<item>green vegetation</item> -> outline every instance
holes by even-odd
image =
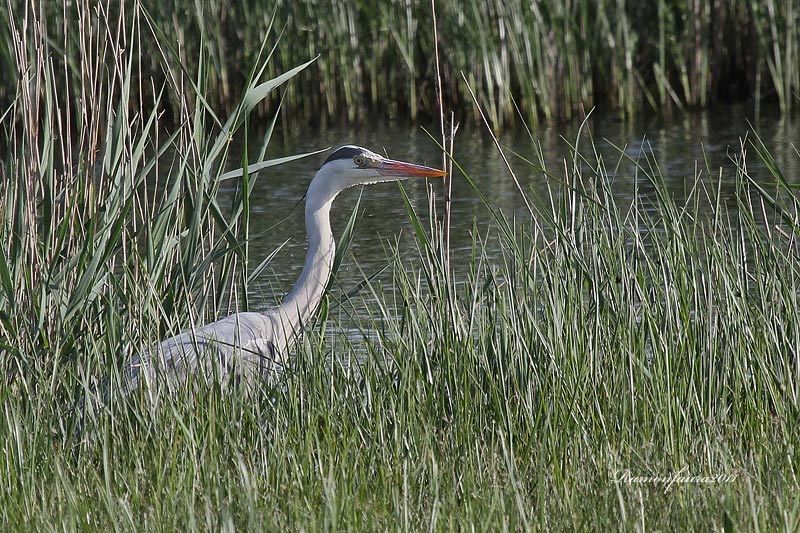
[[[261,266],[249,263],[249,197],[256,175],[237,178],[240,192],[227,207],[215,201],[234,136],[247,136],[248,116],[272,94],[304,88],[300,75],[327,76],[322,63],[268,75],[283,48],[255,53],[243,96],[227,119],[212,112],[214,55],[201,54],[194,78],[182,62],[184,51],[170,49],[141,12],[109,13],[102,7],[86,11],[69,49],[69,76],[56,72],[62,40],[48,39],[32,11],[12,26],[20,39],[14,69],[25,76],[2,123],[0,195],[0,361],[4,381],[0,389],[0,522],[5,530],[82,529],[421,530],[425,529],[796,530],[800,527],[800,356],[798,196],[757,137],[752,137],[728,167],[688,184],[686,201],[677,202],[665,189],[657,162],[645,154],[638,162],[637,192],[631,205],[619,205],[611,194],[616,163],[592,155],[593,139],[584,131],[566,151],[565,176],[539,170],[552,194],[544,199],[527,193],[531,218],[512,221],[495,212],[495,230],[476,229],[471,255],[457,258],[469,271],[458,276],[446,268],[438,228],[408,205],[418,242],[419,262],[387,256],[392,289],[365,282],[378,305],[359,342],[324,334],[335,323],[326,312],[303,339],[293,368],[277,383],[248,396],[202,383],[151,406],[143,395],[88,407],[85,417],[73,406],[131,353],[190,323],[246,307],[249,281]],[[725,483],[614,483],[620,476],[669,476],[686,468],[684,475],[730,475]],[[145,55],[166,74],[166,86],[146,86],[137,69],[145,41],[161,43],[161,55]],[[746,158],[761,159],[768,172],[751,176]],[[532,143],[525,157],[536,170],[544,159]],[[721,201],[722,185],[735,187],[735,206]],[[264,159],[262,151],[241,155],[242,168]],[[503,259],[489,261],[487,238]],[[174,120],[158,114],[169,99]],[[470,168],[457,168],[456,178],[470,180]],[[243,146],[269,145],[271,127],[264,138]],[[342,298],[341,308],[362,304]]]
[[[571,119],[594,106],[609,107],[630,118],[639,108],[666,114],[689,107],[703,107],[722,101],[750,99],[757,107],[767,100],[787,112],[796,107],[800,90],[800,5],[795,1],[765,0],[659,0],[648,2],[625,0],[507,0],[441,0],[436,3],[445,104],[466,114],[474,112],[460,75],[464,71],[496,128],[517,120],[516,104],[529,122]],[[434,37],[430,2],[419,0],[364,2],[299,1],[199,2],[151,2],[148,23],[140,16],[143,56],[135,59],[137,67],[132,96],[148,99],[183,66],[191,79],[202,78],[211,105],[231,111],[258,55],[268,27],[275,24],[282,41],[267,69],[273,76],[320,54],[318,67],[303,74],[286,90],[284,111],[298,120],[327,123],[356,122],[378,114],[416,119],[417,114],[437,114],[434,80]],[[36,9],[55,53],[65,48],[70,59],[65,66],[54,52],[53,74],[61,85],[76,87],[81,74],[80,61],[87,57],[75,33],[92,20],[80,3],[41,2]],[[0,104],[4,108],[16,93],[15,43],[5,13],[0,15],[0,87]],[[179,55],[164,64],[157,41],[148,36],[151,24]],[[29,0],[11,0],[12,12],[19,20]],[[165,109],[179,116],[180,102],[170,98],[160,102]],[[114,40],[127,32],[111,27],[97,34]],[[120,7],[99,2],[99,12],[113,14]],[[139,4],[125,1],[124,14],[131,15]],[[74,102],[82,96],[75,91],[61,91]],[[181,93],[192,93],[190,84],[180,86]],[[274,110],[279,94],[270,99]]]

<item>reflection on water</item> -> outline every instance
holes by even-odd
[[[723,193],[732,196],[734,167],[729,158],[740,153],[742,138],[750,132],[749,119],[789,181],[797,181],[800,160],[793,147],[800,147],[800,123],[788,117],[762,115],[756,123],[743,106],[681,116],[672,120],[650,119],[624,124],[596,113],[588,123],[595,146],[611,178],[613,193],[622,206],[633,198],[636,166],[627,159],[619,163],[621,149],[633,160],[652,150],[671,193],[680,200],[698,172],[707,179],[706,164],[716,178],[723,166]],[[288,238],[290,242],[276,257],[253,291],[252,309],[271,307],[290,287],[301,271],[306,248],[302,196],[325,154],[262,172],[252,202],[252,232],[257,235],[285,217],[285,221],[252,244],[252,268]],[[388,183],[365,188],[360,221],[348,256],[339,275],[340,287],[349,288],[386,265],[386,247],[397,243],[402,252],[413,246],[413,232],[396,184]],[[370,124],[358,129],[332,129],[320,132],[301,128],[283,130],[274,136],[266,157],[277,157],[345,144],[357,144],[399,159],[440,167],[441,157],[435,144],[419,126]],[[467,170],[493,205],[510,215],[528,216],[515,185],[486,132],[478,126],[462,126],[456,138],[456,159]],[[540,147],[549,172],[563,179],[570,144],[574,144],[579,124],[534,130],[529,135],[523,127],[500,136],[500,143],[524,157],[538,162],[536,146]],[[477,197],[459,175],[454,176],[451,245],[456,263],[461,250],[466,260],[473,223],[484,230],[491,220]],[[524,188],[531,187],[536,195],[546,195],[546,183],[540,171],[511,156],[512,165]],[[334,232],[339,234],[360,191],[352,190],[343,192],[332,210]],[[427,213],[425,183],[408,181],[405,186],[419,213]],[[751,147],[747,163],[752,175],[768,179]],[[587,135],[581,136],[579,149],[593,165],[596,161]],[[639,180],[639,194],[647,195],[649,187]],[[427,125],[428,131],[436,131],[437,126]],[[370,313],[366,308],[356,313]]]

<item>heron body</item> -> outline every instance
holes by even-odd
[[[212,323],[185,331],[134,357],[122,369],[122,393],[127,394],[139,388],[144,380],[149,389],[156,390],[165,384],[172,385],[183,383],[189,375],[200,374],[207,378],[214,378],[223,384],[238,383],[259,376],[269,379],[279,374],[286,363],[289,352],[306,324],[312,320],[324,295],[331,274],[335,251],[335,242],[330,224],[330,210],[335,197],[345,188],[416,177],[440,177],[446,174],[441,170],[385,158],[364,148],[353,146],[343,146],[334,151],[325,161],[311,182],[306,196],[305,223],[308,239],[308,250],[300,277],[280,305],[264,312],[247,312],[237,313]]]

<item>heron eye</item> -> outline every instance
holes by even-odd
[[[364,157],[358,156],[354,158],[354,161],[355,165],[361,167],[365,165],[366,163],[366,161]]]

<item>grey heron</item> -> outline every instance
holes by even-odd
[[[134,356],[123,366],[121,377],[121,391],[126,395],[146,382],[149,390],[156,390],[165,383],[179,383],[192,374],[205,373],[207,377],[212,376],[224,383],[247,381],[260,374],[269,378],[284,365],[289,352],[306,324],[310,322],[318,308],[331,275],[335,249],[335,242],[330,223],[330,209],[335,198],[343,190],[353,186],[400,180],[413,177],[433,178],[445,176],[444,171],[424,166],[388,159],[364,148],[349,145],[338,148],[327,158],[310,183],[305,200],[305,224],[308,237],[308,248],[303,269],[294,286],[278,306],[263,312],[240,312],[204,326],[191,329],[165,340],[149,350]]]

